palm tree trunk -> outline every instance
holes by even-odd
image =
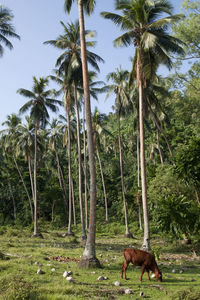
[[[33,236],[37,236],[38,234],[38,226],[37,209],[37,135],[38,127],[38,123],[36,120],[35,129],[34,146],[34,231]]]
[[[31,186],[32,196],[33,202],[34,200],[34,188],[32,175],[31,164],[31,158],[29,154],[27,160],[28,160],[28,164],[29,174]],[[30,201],[31,215],[32,213],[32,219],[34,222],[34,215],[32,205]]]
[[[125,188],[124,179],[123,168],[122,151],[121,139],[120,128],[120,113],[118,110],[117,114],[118,128],[118,138],[119,146],[120,162],[121,180],[122,191],[122,195],[124,207],[125,220],[125,224],[126,230],[125,236],[129,238],[132,237],[132,236],[129,230],[128,223],[127,205],[125,194]]]
[[[63,189],[65,197],[64,206],[65,212],[67,209],[67,194],[65,182],[63,172],[61,166],[60,167],[60,172],[62,184]]]
[[[14,154],[13,155],[13,159],[17,170],[23,185],[25,191],[28,199],[31,212],[32,217],[33,219],[33,210],[31,201],[30,196],[25,183],[22,175],[18,165]]]
[[[87,181],[87,164],[86,145],[86,140],[85,123],[85,103],[83,106],[83,131],[84,147],[84,186],[85,192],[84,190],[85,198],[85,228],[88,229],[88,198]]]
[[[71,167],[71,146],[70,129],[70,121],[69,108],[69,104],[67,103],[68,99],[67,99],[65,103],[66,103],[66,112],[68,124],[67,129],[68,138],[67,141],[68,160],[68,166],[69,190],[69,207],[68,226],[68,230],[67,235],[71,235],[73,234],[72,231],[72,184]],[[65,94],[67,97],[66,93]]]
[[[76,227],[77,226],[76,219],[76,213],[75,200],[74,191],[74,187],[72,173],[71,174],[71,184],[72,198],[72,204],[73,214],[74,226]]]
[[[83,0],[78,0],[79,17],[80,31],[81,53],[82,63],[83,83],[84,91],[84,96],[86,112],[86,124],[87,128],[88,148],[89,159],[90,181],[90,208],[89,229],[85,249],[83,255],[83,260],[81,265],[84,266],[89,264],[99,265],[99,262],[96,257],[95,243],[96,233],[96,174],[94,152],[92,124],[91,114],[90,95],[89,88],[88,71],[86,55],[85,31],[83,8]]]
[[[82,185],[82,166],[81,151],[81,147],[80,128],[80,121],[78,104],[77,95],[77,89],[75,84],[74,96],[75,98],[75,105],[77,124],[77,134],[78,152],[78,157],[79,175],[79,193],[80,211],[81,222],[82,232],[82,240],[86,240],[86,234],[84,220],[83,204]]]
[[[102,181],[103,191],[104,191],[105,207],[106,216],[105,219],[107,223],[108,221],[108,205],[107,196],[105,184],[104,178],[102,165],[99,152],[98,146],[96,147],[97,151],[97,156],[99,164],[100,170]]]
[[[137,179],[138,191],[139,193],[140,185],[140,151],[139,147],[140,149],[139,144],[139,134],[138,132],[137,139]],[[140,201],[138,204],[139,210],[139,222],[140,230],[143,230],[142,223],[141,207]]]
[[[157,128],[157,144],[160,157],[161,164],[163,167],[164,164],[163,157],[160,145],[159,138],[159,132]]]
[[[144,132],[143,111],[143,93],[142,82],[141,77],[137,77],[141,79],[139,79],[139,114],[140,134],[140,152],[141,172],[142,193],[143,210],[144,224],[144,237],[143,246],[141,246],[147,250],[147,251],[150,250],[150,238],[149,223],[148,208],[147,195],[146,178],[146,174],[145,153],[145,149]],[[140,63],[140,59],[139,62],[137,63]],[[137,75],[140,75],[140,71],[139,74]]]
[[[31,185],[32,197],[34,201],[34,188],[32,175],[31,164],[31,158],[29,154],[27,159],[28,161],[29,176]]]

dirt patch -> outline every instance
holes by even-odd
[[[79,260],[80,259],[67,257],[62,256],[53,256],[52,259],[56,261],[63,262],[77,262],[78,264]]]

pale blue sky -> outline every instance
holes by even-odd
[[[71,15],[66,15],[63,10],[63,6],[64,0],[2,0],[0,3],[4,6],[12,10],[15,17],[13,21],[17,34],[21,36],[21,41],[14,39],[10,39],[14,46],[14,50],[5,49],[4,55],[0,59],[0,99],[1,103],[0,124],[6,120],[7,115],[14,113],[18,113],[19,109],[28,99],[16,94],[17,89],[22,88],[31,89],[32,85],[32,77],[46,76],[50,75],[60,52],[52,47],[47,45],[43,45],[44,41],[55,39],[58,35],[63,33],[60,21],[69,22],[78,19],[78,11],[75,3]],[[100,15],[100,11],[113,11],[114,5],[114,0],[98,0],[94,14],[90,18],[86,18],[86,29],[96,30],[97,34],[95,39],[97,42],[94,52],[99,55],[105,60],[105,64],[100,64],[101,71],[98,79],[105,81],[108,73],[114,71],[120,64],[123,69],[130,69],[130,58],[134,53],[134,49],[130,47],[126,48],[114,48],[112,43],[114,39],[120,35],[120,30],[111,21],[103,19]],[[113,98],[109,99],[105,102],[105,95],[100,95],[98,103],[92,99],[92,108],[97,105],[101,113],[109,113],[113,104]],[[174,8],[174,13],[180,13],[181,0],[172,1]]]

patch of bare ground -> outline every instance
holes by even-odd
[[[71,257],[73,258],[61,256],[53,256],[52,259],[60,262],[68,262],[70,261],[77,262],[78,264],[79,260],[80,259],[75,258]]]

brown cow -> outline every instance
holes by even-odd
[[[156,279],[160,282],[162,282],[162,274],[157,265],[154,255],[151,255],[153,254],[141,250],[135,249],[125,249],[124,248],[123,253],[125,260],[122,266],[121,274],[121,278],[123,278],[123,274],[124,272],[124,277],[126,280],[126,270],[130,262],[134,265],[137,266],[142,266],[142,272],[140,277],[140,281],[142,281],[142,277],[145,271],[147,272],[148,278],[150,281],[149,273],[150,269],[155,275]]]

